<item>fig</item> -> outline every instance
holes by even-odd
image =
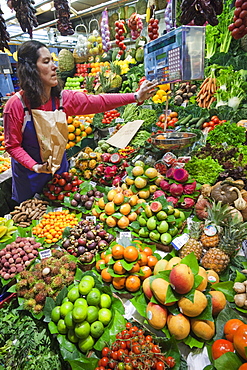
[[[158,212],[162,210],[162,204],[158,201],[154,201],[156,202],[152,202],[150,205],[150,209],[151,207],[152,212]]]
[[[70,203],[72,205],[70,206],[77,207],[79,203],[74,199],[72,199]]]
[[[80,202],[81,198],[81,195],[79,193],[75,193],[73,197],[73,199],[77,201],[78,202]]]

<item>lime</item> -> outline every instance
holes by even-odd
[[[72,315],[74,322],[78,323],[79,321],[79,323],[85,320],[87,316],[87,306],[86,308],[82,306],[77,306],[73,308]]]
[[[99,309],[95,306],[88,306],[87,319],[86,319],[90,324],[97,320],[98,318],[98,313]]]
[[[104,326],[102,322],[100,321],[95,321],[95,322],[91,324],[90,334],[91,334],[93,338],[98,338],[103,334],[104,330]]]
[[[85,339],[83,339],[79,341],[78,346],[81,351],[85,353],[86,352],[92,349],[94,345],[94,339],[90,335]]]
[[[74,329],[69,329],[67,335],[69,341],[73,343],[77,343],[79,340],[77,336],[75,334]]]
[[[88,337],[90,333],[90,324],[86,321],[84,321],[80,323],[77,323],[74,329],[75,333],[76,336],[81,339],[84,339]]]
[[[109,308],[111,305],[111,297],[107,294],[102,294],[100,298],[100,307],[103,308]]]
[[[64,318],[64,321],[67,328],[73,328],[74,326],[72,311],[69,311]]]
[[[72,302],[73,302],[80,297],[80,295],[78,285],[70,289],[67,295],[68,299]]]
[[[81,280],[82,281],[86,281],[90,282],[93,286],[94,288],[95,282],[95,281],[93,277],[89,275],[85,275]]]
[[[79,285],[79,290],[80,294],[85,295],[86,295],[91,291],[94,286],[94,279],[93,282],[91,280],[83,278],[80,282]],[[91,276],[87,276],[90,278],[91,278]]]
[[[73,306],[74,307],[72,302],[66,302],[62,303],[62,304],[60,308],[60,313],[62,317],[65,317],[68,312],[73,310]]]
[[[60,306],[57,306],[53,308],[51,312],[51,320],[55,322],[58,322],[61,317],[60,310]]]
[[[74,307],[79,306],[81,306],[87,308],[88,304],[87,306],[87,302],[86,299],[82,298],[78,298],[74,303]]]
[[[61,319],[58,321],[57,328],[59,333],[62,334],[66,334],[67,332],[67,328],[63,319]]]
[[[104,325],[108,325],[108,324],[110,321],[112,316],[112,312],[107,308],[102,308],[99,310],[98,317],[99,321],[101,321]]]
[[[86,300],[87,298],[87,301],[88,305],[92,305],[95,306],[99,305],[100,301],[101,294],[99,290],[100,289],[94,288],[88,293]]]
[[[183,221],[184,221],[186,217],[184,213],[185,212],[180,211],[180,217],[182,220]]]

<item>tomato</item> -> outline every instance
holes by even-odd
[[[102,357],[100,361],[100,366],[102,366],[106,367],[109,361],[108,357]]]
[[[125,363],[125,370],[133,370],[133,365],[131,363],[127,363],[126,365]]]
[[[125,353],[123,349],[119,349],[117,352],[118,354],[118,358],[117,359],[121,361],[122,360],[124,359],[125,355]]]
[[[175,359],[171,356],[168,356],[165,360],[166,364],[171,368],[173,368],[174,367],[176,363]]]
[[[214,115],[211,119],[211,121],[212,121],[216,124],[218,124],[220,121],[218,117],[214,117]]]
[[[151,335],[147,335],[145,339],[146,339],[146,342],[152,342],[153,340],[152,336]]]
[[[207,122],[209,123],[209,127],[214,127],[215,123],[212,121]]]
[[[165,114],[161,114],[159,117],[159,121],[164,122],[166,118],[166,115]]]
[[[120,345],[121,349],[126,349],[127,345],[126,341],[120,341]]]
[[[152,352],[155,353],[160,353],[161,352],[159,346],[158,345],[154,345],[152,349]]]
[[[233,337],[233,344],[236,351],[246,360],[247,360],[247,356],[245,352],[245,347],[247,347],[247,325],[245,324],[244,324],[240,326],[239,327],[236,331]]]
[[[58,180],[58,184],[61,186],[64,186],[66,183],[65,179],[62,178]]]
[[[109,355],[111,351],[112,350],[108,347],[104,347],[102,350],[102,356],[105,357]]]
[[[123,362],[119,362],[121,363],[118,363],[118,368],[117,366],[118,370],[125,370],[125,364]]]
[[[164,370],[165,369],[165,365],[162,361],[158,361],[157,363],[156,361],[155,368],[157,370]]]
[[[137,345],[133,345],[132,350],[135,354],[140,354],[141,352],[141,347],[138,343]]]
[[[204,122],[202,127],[204,128],[209,127],[209,122]]]
[[[118,351],[117,350],[115,351],[112,350],[111,354],[111,358],[114,360],[118,360]]]
[[[60,193],[57,197],[57,198],[59,201],[63,201],[64,200],[64,196],[66,195]]]
[[[215,360],[225,353],[228,352],[234,352],[234,347],[232,343],[232,342],[229,341],[224,339],[217,339],[213,344],[211,350],[212,348],[212,358]],[[247,325],[246,326],[247,328]]]
[[[239,327],[239,326],[244,324],[243,321],[242,321],[238,319],[229,319],[224,326],[224,334],[227,340],[233,342],[233,337]]]

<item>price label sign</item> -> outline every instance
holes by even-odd
[[[52,256],[51,250],[49,249],[44,250],[39,252],[40,259],[48,258]]]
[[[118,116],[115,120],[116,123],[120,123],[124,122],[124,119],[119,117]]]
[[[86,220],[90,221],[96,224],[96,216],[86,216]]]
[[[119,234],[119,237],[120,239],[124,237],[130,239],[131,241],[132,237],[131,232],[126,232],[128,231],[124,232],[120,232]]]
[[[189,239],[189,234],[185,233],[180,236],[172,240],[174,241],[171,242],[172,246],[177,250],[180,250],[186,243]]]
[[[110,135],[114,132],[115,128],[116,127],[109,127],[108,130]]]
[[[54,208],[54,212],[59,212],[63,210],[63,208],[61,207],[56,207],[58,208]]]
[[[97,185],[96,182],[90,181],[90,185],[92,185],[94,187]]]
[[[10,220],[11,219],[11,215],[9,214],[5,215],[4,214],[4,218],[7,220]]]
[[[143,105],[142,108],[149,109],[151,110],[152,109],[152,105]]]

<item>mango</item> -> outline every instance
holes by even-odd
[[[208,282],[212,284],[218,283],[220,281],[219,276],[214,270],[207,270],[206,272],[207,274]]]
[[[158,330],[161,329],[163,329],[166,324],[167,318],[167,310],[166,308],[154,303],[150,302],[149,302],[146,309],[146,314],[149,325]]]
[[[165,270],[170,270],[176,265],[180,263],[181,259],[180,257],[172,257],[168,262],[167,266],[166,266]]]
[[[185,264],[179,264],[172,268],[169,278],[171,284],[173,288],[177,293],[181,294],[185,294],[189,292],[192,288],[194,284],[194,275],[192,272],[191,268]]]
[[[225,307],[227,302],[225,297],[224,293],[223,293],[219,291],[210,291],[209,293],[212,297],[212,312],[213,316],[217,316],[224,308]]]
[[[190,323],[189,319],[184,316],[184,315],[180,313],[181,314],[175,315],[170,314],[167,319],[168,330],[172,336],[173,334],[176,340],[181,340],[185,338],[189,335],[190,329]]]
[[[192,301],[191,301],[187,298],[183,297],[178,301],[178,305],[181,312],[185,315],[191,317],[195,317],[201,314],[204,309],[205,309],[208,303],[206,296],[201,292],[197,290],[195,290],[194,299],[193,303]]]
[[[160,259],[162,260],[159,260],[156,264],[154,268],[153,274],[155,275],[159,273],[160,271],[164,271],[165,270],[168,263],[168,261],[164,259]]]
[[[174,304],[174,302],[173,302],[166,304],[165,302],[166,300],[167,290],[170,283],[165,280],[161,278],[156,278],[158,279],[154,279],[151,284],[151,290],[158,302],[160,302],[160,303],[168,306]]]
[[[199,285],[196,289],[200,291],[204,291],[206,289],[208,281],[208,276],[205,269],[203,267],[199,266],[199,270],[198,275],[203,277],[203,279]]]
[[[193,332],[197,337],[201,338],[206,341],[210,340],[215,334],[215,326],[214,322],[207,320],[203,320],[191,319],[191,328]]]
[[[145,295],[149,300],[150,300],[153,295],[151,288],[150,281],[149,277],[147,278],[143,281],[142,287]]]

